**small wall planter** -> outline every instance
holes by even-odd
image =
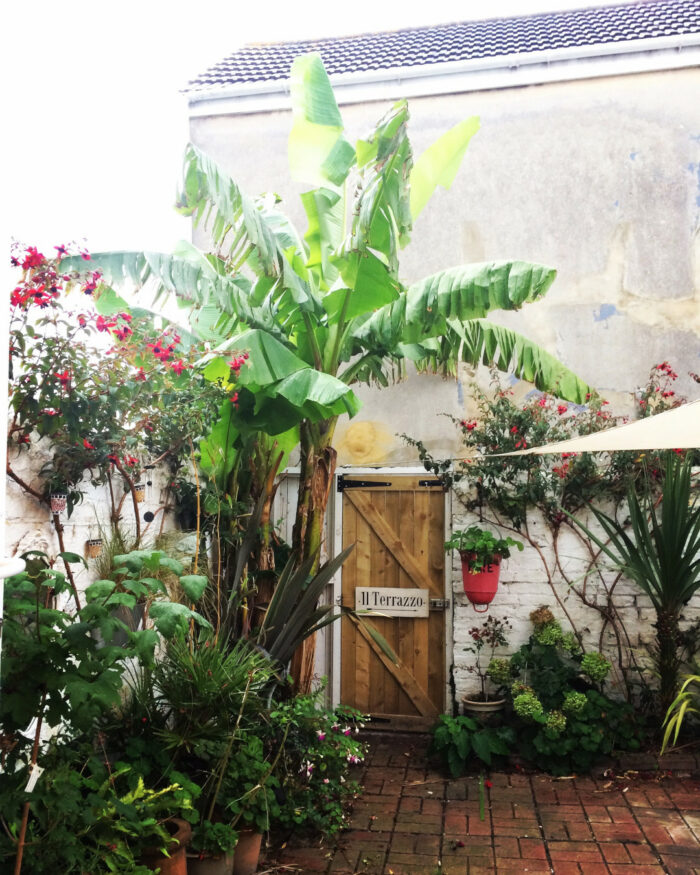
[[[102,554],[103,538],[97,538],[95,539],[89,539],[86,543],[86,558],[97,558]]]
[[[238,842],[235,849],[233,871],[233,875],[253,875],[257,870],[262,838],[262,834],[245,829],[240,832]]]
[[[500,574],[501,556],[495,556],[490,564],[484,565],[482,570],[473,573],[471,567],[475,554],[463,551],[459,551],[462,563],[462,572],[464,591],[477,612],[486,612],[497,591]]]
[[[137,503],[141,503],[145,500],[145,496],[146,490],[145,484],[134,484],[134,492],[135,498]]]
[[[67,493],[51,493],[50,498],[50,506],[52,514],[61,514],[66,510],[67,498]]]

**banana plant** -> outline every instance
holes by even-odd
[[[290,70],[293,123],[289,139],[289,162],[293,178],[311,186],[301,196],[309,225],[301,236],[270,197],[250,198],[223,169],[195,146],[187,147],[179,210],[207,228],[213,248],[207,253],[183,242],[173,255],[126,252],[93,255],[93,266],[101,270],[105,284],[128,282],[191,303],[191,330],[211,341],[215,349],[202,363],[206,377],[235,384],[238,405],[233,417],[241,433],[257,429],[273,436],[298,428],[301,472],[294,545],[298,563],[318,553],[322,524],[336,462],[333,437],[339,416],[354,414],[360,406],[351,386],[361,382],[384,386],[411,361],[420,368],[454,372],[459,362],[494,364],[568,400],[581,403],[592,389],[545,351],[517,333],[487,320],[492,309],[515,310],[544,296],[556,276],[553,268],[513,260],[451,267],[407,287],[399,277],[399,251],[409,240],[412,224],[438,185],[450,187],[479,121],[470,117],[446,132],[414,161],[407,131],[407,102],[397,101],[366,138],[351,145],[327,74],[317,53],[297,57]],[[231,354],[248,353],[245,365],[234,373],[229,362]]]

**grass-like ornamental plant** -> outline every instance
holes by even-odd
[[[700,588],[700,503],[693,491],[691,462],[668,453],[665,465],[659,508],[649,484],[640,496],[631,487],[627,494],[629,527],[596,508],[592,509],[608,540],[602,540],[579,521],[577,523],[608,558],[649,597],[656,612],[656,644],[654,656],[659,677],[659,702],[662,715],[668,712],[678,692],[681,661],[680,615],[683,608]]]
[[[470,569],[473,573],[478,573],[487,565],[493,562],[496,557],[506,558],[510,557],[510,548],[514,547],[521,551],[523,550],[523,543],[510,537],[498,538],[489,531],[476,526],[471,526],[467,529],[454,531],[451,537],[444,545],[446,551],[456,550],[463,554],[468,554]]]
[[[661,751],[662,755],[670,746],[676,745],[683,724],[687,717],[700,715],[700,674],[687,676],[680,688],[679,693],[667,711],[664,723],[665,728]]]

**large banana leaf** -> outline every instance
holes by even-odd
[[[472,136],[479,130],[479,117],[472,117],[459,123],[445,133],[422,153],[415,161],[410,178],[410,205],[413,222],[425,206],[439,184],[448,190],[454,180]]]
[[[329,182],[335,186],[341,185],[355,161],[355,151],[343,135],[343,123],[329,79],[319,54],[311,53],[296,58],[292,65],[290,77],[290,87],[294,120],[288,143],[290,168],[292,176],[295,180],[321,186]]]
[[[407,132],[408,108],[405,101],[400,101],[385,116],[367,139],[358,141],[357,156],[360,175],[359,195],[353,208],[353,223],[350,237],[345,246],[346,252],[371,250],[375,255],[380,254],[392,276],[398,277],[398,252],[409,240],[411,225],[409,180],[412,164],[412,152]]]
[[[450,320],[467,321],[483,317],[493,309],[516,310],[524,303],[536,300],[545,294],[556,276],[556,270],[545,266],[518,261],[504,261],[472,264],[451,268],[428,277],[411,286],[394,302],[380,308],[361,325],[356,326],[355,337],[367,349],[373,348],[394,349],[398,343],[412,343],[444,333]]]

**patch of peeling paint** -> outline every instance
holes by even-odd
[[[596,313],[594,311],[594,321],[598,322],[605,321],[611,317],[620,314],[614,304],[602,304]]]

